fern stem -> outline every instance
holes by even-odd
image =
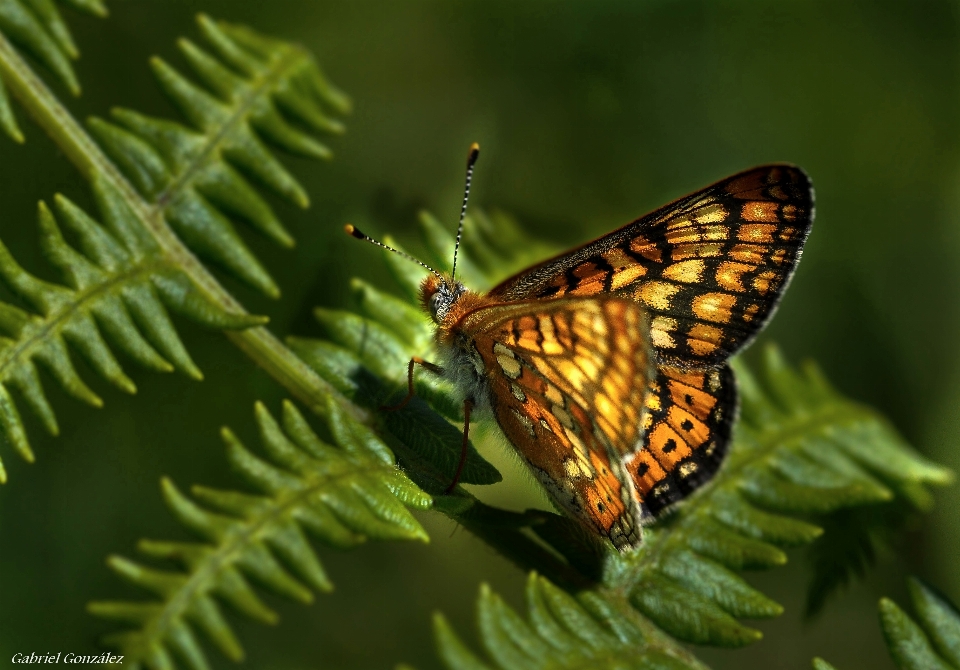
[[[229,313],[246,313],[243,307],[217,280],[176,236],[168,226],[160,208],[145,201],[83,128],[0,32],[0,75],[13,95],[88,181],[98,177],[110,182],[156,241],[165,256],[185,272],[204,295]],[[240,331],[227,331],[226,336],[297,399],[315,412],[323,412],[324,397],[333,396],[338,398],[347,411],[360,420],[370,420],[366,412],[349,401],[305,364],[264,327],[255,327]]]

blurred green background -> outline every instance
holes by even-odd
[[[695,2],[330,2],[314,0],[131,1],[110,3],[112,17],[102,21],[67,12],[83,55],[78,68],[85,95],[68,103],[77,116],[104,115],[116,104],[163,116],[175,115],[147,72],[146,59],[156,53],[180,65],[173,43],[180,34],[197,38],[192,16],[199,10],[304,43],[317,54],[329,76],[356,101],[346,136],[330,140],[337,156],[330,165],[288,160],[314,199],[308,212],[274,203],[300,243],[291,253],[248,235],[285,293],[276,303],[225,280],[251,311],[269,314],[276,334],[317,334],[309,312],[314,305],[348,305],[348,277],[385,278],[376,254],[340,233],[348,219],[417,248],[412,231],[418,209],[429,208],[453,227],[458,210],[465,150],[476,139],[484,149],[474,184],[474,204],[514,212],[533,232],[564,245],[583,241],[728,174],[767,161],[793,161],[809,171],[817,191],[817,220],[797,275],[763,340],[777,340],[791,359],[814,358],[843,392],[883,410],[912,444],[933,459],[960,471],[960,13],[953,2],[861,2],[758,0]],[[106,408],[90,411],[47,383],[63,432],[54,440],[27,418],[38,462],[29,466],[0,444],[11,481],[0,490],[0,660],[22,652],[93,652],[99,635],[114,628],[84,613],[88,600],[138,595],[110,575],[103,562],[111,552],[131,555],[137,538],[187,538],[164,509],[156,485],[163,474],[181,484],[238,485],[226,469],[217,429],[228,424],[253,446],[252,403],[261,398],[274,410],[285,393],[220,335],[177,323],[206,381],[152,374],[127,366],[141,392],[124,397],[84,369]],[[345,554],[320,550],[338,591],[307,607],[264,596],[283,618],[276,629],[233,618],[248,652],[249,668],[390,668],[399,660],[434,669],[429,613],[442,609],[461,632],[474,631],[473,605],[479,582],[488,581],[513,604],[521,604],[524,576],[478,541],[435,515],[423,516],[431,545],[376,544]],[[755,624],[766,633],[763,641],[742,651],[696,650],[715,668],[808,668],[813,655],[823,655],[842,668],[890,668],[876,620],[876,599],[885,594],[906,602],[902,576],[913,571],[960,601],[960,487],[938,492],[936,511],[908,529],[865,580],[839,594],[816,621],[802,623],[803,595],[811,573],[803,551],[793,552],[789,567],[747,577],[788,609],[780,619]],[[36,246],[35,202],[61,192],[89,206],[87,188],[56,148],[20,114],[29,141],[21,148],[0,137],[0,236],[29,269],[51,278]],[[502,504],[522,507],[541,500],[522,476],[512,475],[490,495]],[[512,459],[494,447],[489,458],[512,468]],[[231,665],[211,652],[217,668]]]

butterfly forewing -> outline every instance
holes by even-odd
[[[644,310],[632,301],[606,297],[524,302],[489,306],[470,313],[462,322],[462,333],[473,342],[486,371],[491,403],[498,423],[560,507],[624,549],[640,541],[641,506],[629,473],[625,470],[625,458],[636,450],[646,415],[646,399],[654,373],[648,321]]]
[[[809,179],[801,169],[787,165],[768,165],[737,174],[653,212],[585,246],[524,271],[494,288],[489,297],[506,301],[606,294],[620,295],[641,302],[651,313],[651,339],[661,362],[687,369],[720,365],[757,334],[772,313],[796,265],[813,219],[813,193]]]

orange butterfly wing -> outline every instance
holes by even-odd
[[[634,302],[610,297],[496,304],[474,310],[465,316],[457,329],[472,342],[483,363],[492,407],[499,425],[558,505],[622,549],[639,543],[644,513],[623,459],[636,450],[645,418],[645,403],[654,371],[646,312]]]
[[[814,209],[813,192],[809,179],[801,169],[788,165],[768,165],[737,174],[659,209],[591,243],[523,271],[494,288],[488,296],[506,301],[606,294],[622,295],[640,302],[652,313],[651,338],[660,362],[687,369],[718,366],[752,339],[769,319],[796,266],[812,224]]]
[[[684,498],[709,480],[721,465],[726,454],[737,409],[736,384],[730,367],[726,364],[720,368],[701,371],[685,371],[667,366],[660,366],[645,401],[647,410],[643,428],[643,446],[625,459],[625,465],[644,504],[644,512],[657,517],[666,508]]]

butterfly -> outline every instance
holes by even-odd
[[[798,263],[814,217],[814,195],[809,177],[796,165],[770,164],[741,172],[662,207],[594,241],[519,272],[484,294],[470,291],[456,279],[456,250],[450,276],[431,269],[420,289],[421,304],[434,321],[440,365],[414,357],[408,368],[410,394],[397,408],[412,398],[414,367],[418,364],[453,381],[464,397],[464,449],[452,489],[464,464],[470,415],[474,408],[490,409],[500,428],[558,507],[622,551],[641,544],[643,528],[715,475],[726,454],[738,406],[736,382],[727,361],[758,334],[772,315]],[[478,145],[472,145],[468,159],[466,185],[457,237],[458,250]],[[348,224],[348,234],[387,248]]]

